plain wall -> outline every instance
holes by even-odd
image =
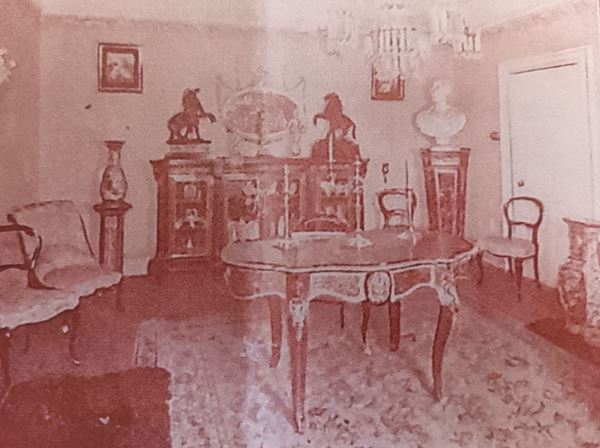
[[[7,59],[15,61],[17,65],[13,71],[11,79],[0,87],[0,222],[4,221],[8,210],[14,205],[28,202],[36,199],[39,175],[38,171],[37,156],[39,149],[39,130],[40,48],[40,12],[27,1],[21,0],[1,0],[0,5],[0,48],[7,48]]]
[[[390,185],[404,185],[404,160],[408,160],[412,184],[420,197],[416,221],[426,223],[426,207],[419,150],[432,144],[415,129],[415,115],[430,104],[429,91],[434,78],[449,78],[455,86],[450,102],[467,113],[466,129],[453,139],[453,145],[472,147],[468,178],[466,236],[471,239],[501,231],[501,201],[500,144],[489,139],[490,132],[499,130],[497,64],[522,56],[589,44],[598,52],[597,6],[594,0],[577,0],[491,28],[483,34],[483,59],[465,60],[451,57],[446,49],[438,50],[416,79],[407,79],[405,100],[384,102],[370,100],[370,68],[359,51],[349,49],[340,56],[328,56],[320,49],[317,37],[306,33],[265,31],[228,25],[183,25],[144,20],[90,19],[50,15],[40,19],[37,11],[13,0],[1,5],[8,13],[0,18],[6,46],[19,66],[9,84],[0,87],[0,118],[5,156],[0,204],[3,208],[32,200],[71,198],[82,208],[93,242],[97,246],[99,219],[91,207],[99,201],[99,179],[107,157],[103,139],[124,138],[123,164],[130,185],[127,200],[135,206],[127,215],[125,252],[127,273],[143,272],[146,262],[154,253],[156,217],[156,187],[148,160],[161,158],[167,150],[167,118],[179,111],[182,89],[201,86],[200,97],[206,109],[219,115],[217,77],[222,77],[228,85],[243,85],[254,79],[260,66],[270,74],[262,86],[281,90],[303,78],[307,88],[299,101],[307,131],[303,141],[304,153],[319,133],[311,124],[312,115],[322,110],[322,96],[335,90],[343,100],[346,114],[355,120],[362,156],[370,159],[365,191],[367,227],[376,227],[380,218],[374,203],[374,192],[382,186],[381,164],[388,161],[391,166]],[[141,46],[144,70],[144,90],[142,94],[106,93],[97,91],[97,46],[99,42],[133,43]],[[205,129],[213,141],[213,153],[228,154],[228,147],[220,122]]]
[[[156,191],[149,160],[161,158],[167,150],[167,119],[179,110],[181,93],[186,87],[201,87],[200,97],[207,111],[219,113],[217,94],[219,75],[228,85],[247,84],[261,66],[271,76],[262,85],[282,90],[284,81],[289,87],[303,78],[307,86],[300,106],[307,111],[303,118],[306,132],[303,144],[304,154],[308,153],[310,145],[319,135],[311,123],[313,114],[321,111],[324,94],[337,91],[344,104],[344,111],[357,123],[357,137],[363,157],[370,159],[366,185],[367,225],[372,228],[380,219],[373,200],[375,190],[382,186],[381,163],[389,162],[392,170],[390,184],[404,185],[404,161],[408,159],[413,183],[424,197],[419,148],[428,145],[427,140],[415,129],[414,116],[429,103],[428,90],[434,71],[450,74],[452,67],[446,64],[429,66],[424,80],[409,80],[406,85],[406,95],[403,101],[384,102],[370,100],[370,67],[361,57],[350,51],[340,57],[324,55],[315,36],[294,32],[267,32],[228,26],[197,26],[170,24],[148,21],[92,20],[58,16],[44,18],[42,24],[41,145],[44,149],[40,155],[42,170],[39,181],[44,199],[69,197],[76,200],[84,211],[93,239],[97,240],[98,218],[91,209],[99,200],[98,183],[106,158],[105,139],[124,138],[123,163],[129,183],[127,199],[134,207],[126,216],[126,264],[130,263],[130,271],[141,269],[154,252],[156,217]],[[99,42],[134,43],[141,46],[144,70],[144,90],[142,94],[99,92],[97,88],[97,46]],[[213,139],[213,151],[220,154],[229,153],[221,124],[217,123],[206,130]],[[418,211],[420,221],[425,221],[426,205],[423,198]]]
[[[588,45],[593,46],[594,64],[598,62],[598,2],[594,0],[576,0],[508,22],[486,30],[482,36],[483,56],[481,60],[469,65],[457,64],[455,83],[461,108],[468,112],[468,122],[463,133],[457,139],[460,143],[473,148],[469,176],[466,231],[467,236],[474,238],[487,234],[502,234],[502,193],[500,141],[492,141],[489,136],[492,131],[500,131],[498,66],[503,62],[514,59]],[[567,230],[565,225],[565,241],[567,237]]]

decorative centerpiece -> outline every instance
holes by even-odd
[[[299,117],[299,107],[293,100],[282,93],[263,88],[251,88],[237,93],[228,99],[222,107],[222,114],[225,128],[231,137],[233,145],[242,156],[250,156],[265,155],[277,157],[292,157],[300,154],[300,140],[304,129]]]
[[[182,101],[183,111],[174,115],[169,119],[167,124],[170,134],[167,144],[175,146],[171,150],[180,151],[193,151],[208,152],[208,145],[212,142],[201,137],[199,131],[199,124],[201,119],[207,119],[213,124],[216,120],[215,115],[205,111],[198,97],[199,88],[187,89],[183,92]]]
[[[448,97],[451,91],[451,87],[449,81],[445,80],[436,80],[431,90],[431,96],[433,105],[419,113],[416,119],[417,126],[423,134],[434,138],[437,146],[433,147],[434,150],[451,150],[450,143],[450,138],[459,132],[464,128],[466,121],[466,117],[464,113],[448,103]]]

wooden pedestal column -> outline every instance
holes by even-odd
[[[464,230],[466,195],[466,182],[470,148],[462,148],[458,150],[445,150],[425,149],[421,150],[426,191],[429,220],[429,229],[433,231],[440,231],[463,237]]]
[[[102,265],[116,272],[123,272],[123,254],[124,232],[124,216],[128,210],[132,208],[132,205],[123,201],[105,201],[94,206],[94,210],[100,214],[101,221],[100,228],[99,251],[99,260]]]

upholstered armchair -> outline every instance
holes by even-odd
[[[77,315],[74,311],[79,303],[79,296],[75,291],[51,289],[44,286],[35,275],[35,267],[38,261],[43,240],[30,227],[19,225],[0,225],[0,359],[4,376],[4,382],[5,388],[11,387],[12,382],[9,366],[9,352],[11,331],[19,327],[49,320],[63,313],[68,319],[69,333],[69,352],[74,363],[78,363],[74,350],[78,322]],[[23,250],[24,245],[32,249],[29,256]]]
[[[120,284],[122,275],[118,272],[114,272],[102,266],[96,259],[90,244],[84,223],[74,203],[68,200],[57,200],[30,204],[13,209],[8,217],[9,221],[15,224],[25,225],[33,228],[42,239],[43,243],[34,271],[38,279],[46,286],[57,289],[74,291],[81,297],[90,295],[98,290]],[[117,288],[117,305],[120,309],[120,288]],[[27,248],[27,252],[31,253],[31,248]]]

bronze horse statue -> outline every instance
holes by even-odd
[[[215,115],[205,111],[198,97],[199,88],[187,89],[183,92],[182,101],[183,111],[176,114],[169,119],[168,124],[168,128],[170,132],[170,136],[166,143],[173,144],[184,144],[207,143],[211,143],[211,140],[202,139],[199,134],[199,120],[207,117],[212,124],[216,121]],[[190,138],[190,135],[194,136],[195,133],[195,138]]]
[[[324,97],[325,104],[323,112],[313,116],[313,124],[316,125],[319,119],[323,119],[329,122],[329,129],[326,137],[327,141],[332,135],[334,140],[346,137],[350,129],[352,129],[352,138],[356,140],[356,126],[353,120],[343,113],[343,106],[339,96],[335,93],[330,93]],[[337,131],[341,132],[341,136],[336,136]]]

